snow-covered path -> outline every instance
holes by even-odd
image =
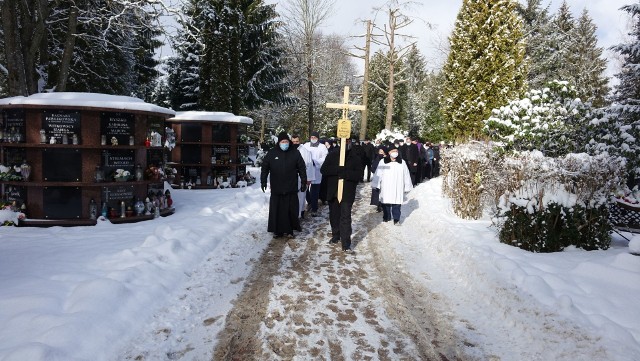
[[[173,190],[175,215],[145,222],[117,225],[103,220],[94,227],[0,228],[0,361],[46,361],[201,360],[222,359],[241,349],[232,340],[254,340],[243,344],[265,360],[307,360],[312,353],[326,359],[430,359],[435,352],[441,360],[579,360],[640,361],[640,312],[636,312],[640,291],[640,258],[630,254],[627,241],[614,233],[611,249],[589,252],[573,248],[553,254],[534,254],[498,242],[488,220],[464,221],[450,213],[449,201],[442,197],[439,178],[421,184],[408,194],[401,227],[380,223],[381,215],[368,205],[369,184],[364,184],[354,214],[355,255],[343,255],[335,245],[329,245],[327,219],[310,219],[303,225],[304,231],[292,241],[275,240],[265,231],[269,196],[255,186],[239,189],[211,190]]]
[[[188,284],[168,298],[169,302],[116,359],[149,360],[176,360],[245,359],[251,354],[258,360],[354,359],[529,360],[636,360],[639,351],[633,343],[605,341],[591,325],[574,315],[572,298],[561,297],[550,307],[539,299],[553,296],[547,282],[494,248],[514,248],[494,242],[473,245],[474,240],[495,239],[489,220],[465,221],[453,216],[440,193],[441,181],[436,179],[418,186],[403,207],[403,224],[399,226],[379,222],[381,217],[368,202],[368,185],[360,189],[361,199],[354,212],[354,255],[345,255],[327,242],[329,229],[325,218],[308,219],[303,225],[304,231],[292,240],[273,240],[265,231],[266,207],[232,237],[241,237],[244,241],[219,245],[230,249],[217,249],[190,273]],[[536,298],[526,292],[539,292]],[[235,300],[229,294],[239,294]]]

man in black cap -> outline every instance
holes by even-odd
[[[351,140],[347,140],[347,148],[345,156],[345,166],[339,166],[340,152],[333,152],[328,155],[321,169],[323,177],[326,177],[327,185],[327,199],[329,202],[329,214],[332,236],[329,243],[336,243],[341,240],[343,252],[351,252],[351,235],[352,231],[351,220],[351,212],[353,204],[355,200],[356,188],[362,176],[364,167],[362,163],[363,151],[361,146],[351,147]],[[338,200],[338,183],[339,179],[343,179],[343,190],[341,203]]]
[[[293,230],[301,231],[298,215],[299,217],[298,188],[302,192],[306,191],[307,181],[305,163],[299,151],[290,147],[290,141],[287,133],[283,132],[278,135],[278,144],[266,154],[262,161],[261,176],[261,188],[264,193],[267,187],[267,179],[270,174],[271,195],[270,199],[268,225],[268,232],[273,232],[276,237],[281,237],[285,234],[293,238]],[[300,177],[300,189],[298,185],[298,177]]]

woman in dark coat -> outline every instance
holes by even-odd
[[[289,147],[290,141],[286,132],[281,132],[278,137],[278,144],[266,154],[263,160],[261,171],[261,187],[264,193],[267,186],[267,179],[270,174],[271,195],[270,199],[268,225],[268,232],[273,232],[276,237],[280,237],[286,234],[293,237],[293,230],[301,231],[299,220],[298,181],[299,176],[302,186],[306,192],[306,169],[304,161],[299,151]]]
[[[340,151],[329,152],[321,168],[323,179],[327,178],[327,199],[329,202],[330,222],[332,233],[332,237],[329,243],[336,243],[341,240],[343,251],[347,252],[351,250],[351,236],[352,232],[351,219],[351,212],[353,204],[355,200],[356,188],[362,176],[364,169],[362,162],[362,158],[364,154],[361,146],[351,148],[348,143],[345,159],[345,166],[339,167]],[[343,179],[343,190],[341,202],[338,202],[337,196],[339,179]]]

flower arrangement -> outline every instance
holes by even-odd
[[[21,170],[19,166],[12,167],[8,167],[0,164],[0,181],[17,181],[22,180],[23,177],[19,174],[15,174],[21,172]]]
[[[149,166],[145,171],[145,178],[149,180],[158,180],[163,179],[165,175],[164,170],[160,167],[153,166]]]
[[[25,213],[20,210],[15,204],[15,202],[11,203],[0,201],[0,226],[14,226],[18,224],[20,220],[24,220],[26,217]]]
[[[113,175],[113,178],[117,181],[126,181],[131,177],[131,173],[129,171],[122,169],[116,169]]]

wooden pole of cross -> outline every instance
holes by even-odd
[[[337,137],[341,139],[339,166],[344,168],[346,153],[346,139],[350,137],[351,131],[351,122],[348,118],[348,110],[359,110],[363,111],[367,108],[362,105],[349,104],[349,86],[344,86],[343,103],[327,103],[325,107],[330,108],[342,109],[342,118],[338,120]],[[338,185],[337,196],[338,202],[341,202],[343,193],[344,183],[344,179],[338,179]]]

